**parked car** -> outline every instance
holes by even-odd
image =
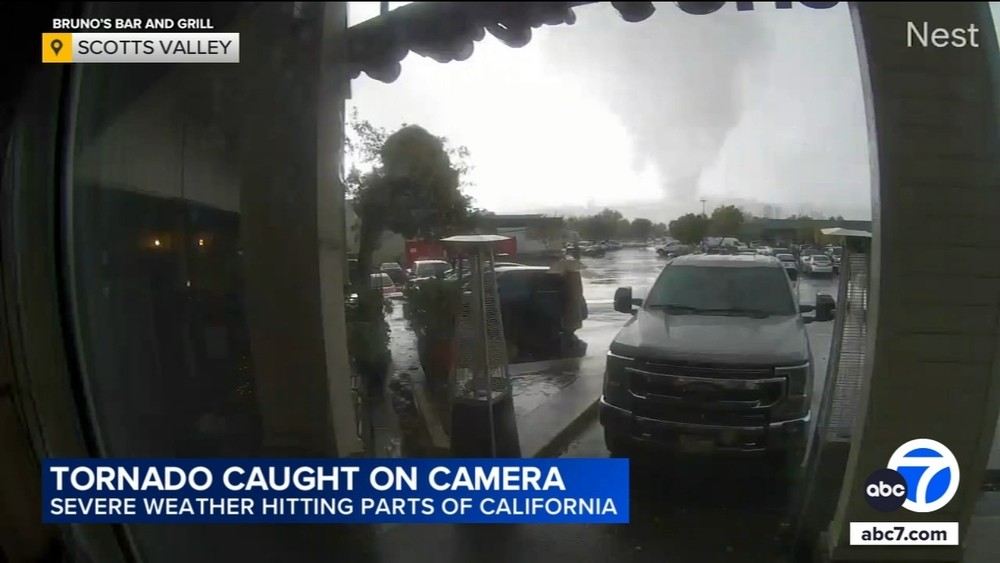
[[[799,272],[795,257],[791,254],[787,253],[775,254],[775,257],[781,264],[784,268],[790,279],[793,281],[797,280]]]
[[[839,273],[842,256],[842,247],[836,246],[832,246],[827,249],[827,254],[831,259],[833,263],[833,267],[834,273]]]
[[[380,272],[371,274],[372,288],[381,288],[383,297],[388,298],[399,298],[403,296],[401,287],[396,285],[390,276],[384,272]]]
[[[691,253],[693,247],[675,242],[658,247],[655,249],[658,255],[664,257],[674,257]]]
[[[387,262],[380,265],[380,271],[389,275],[395,285],[400,287],[404,286],[407,280],[406,272],[399,263],[392,262]]]
[[[614,309],[634,316],[613,339],[607,355],[603,394],[600,401],[600,419],[607,448],[614,456],[629,456],[643,449],[662,449],[685,454],[763,453],[782,469],[801,460],[812,414],[813,359],[805,327],[808,322],[833,320],[832,302],[817,298],[817,306],[799,304],[781,262],[775,257],[691,255],[672,260],[664,267],[645,299],[636,299],[628,286],[617,289]],[[802,315],[815,310],[815,316]]]
[[[410,279],[432,278],[443,274],[452,268],[451,264],[444,260],[419,260],[414,262],[410,272]]]
[[[829,256],[822,254],[808,256],[808,260],[805,264],[805,270],[804,272],[810,275],[832,275],[834,272],[833,263]]]
[[[460,275],[462,279],[467,281],[471,276],[471,271],[464,269],[460,272],[454,269],[450,269],[441,275],[446,279],[454,281],[458,279]],[[484,269],[484,273],[490,272],[494,268],[503,268],[524,266],[523,264],[510,262],[497,262],[494,264],[487,262]]]

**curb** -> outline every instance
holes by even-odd
[[[599,412],[600,398],[598,397],[582,411],[560,431],[547,443],[542,446],[535,454],[529,457],[538,458],[552,458],[559,457],[565,450],[571,441],[575,438],[589,425],[598,418]]]
[[[524,458],[552,458],[559,457],[569,445],[583,430],[597,419],[599,415],[600,396],[597,396],[581,410],[570,420],[550,439],[537,448],[534,452],[524,452]],[[436,456],[443,457],[451,457],[450,440],[431,403],[422,380],[414,379],[413,394],[416,409],[431,441],[430,445]],[[524,430],[519,428],[519,433]]]

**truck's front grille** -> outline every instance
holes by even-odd
[[[644,418],[687,424],[732,427],[761,427],[766,425],[769,421],[767,410],[710,410],[658,403],[653,401],[638,401],[633,410],[633,415]]]
[[[787,383],[784,377],[776,377],[771,368],[719,368],[707,366],[644,363],[634,368],[627,368],[629,388],[633,397],[634,413],[640,417],[682,423],[722,426],[761,426],[767,424],[771,408],[784,399],[787,392]]]

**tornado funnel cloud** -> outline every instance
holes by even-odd
[[[586,60],[588,65],[572,68],[618,117],[633,137],[638,169],[653,163],[659,170],[665,196],[675,200],[697,201],[700,177],[718,158],[731,131],[740,123],[751,75],[760,74],[767,61],[771,47],[768,35],[753,14],[723,8],[704,15],[691,15],[666,2],[658,6],[655,14],[642,23],[619,23],[630,26],[629,33],[622,33],[617,25],[609,25],[610,14],[594,14],[582,11],[579,26],[587,26],[586,33],[566,34],[546,46],[550,56],[560,62]],[[590,56],[567,56],[582,51]]]

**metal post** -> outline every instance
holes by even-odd
[[[485,318],[487,307],[485,290],[480,292],[479,314],[482,315],[483,322],[481,322],[483,335],[482,357],[486,388],[486,395],[488,407],[488,425],[490,434],[491,454],[493,458],[497,457],[496,436],[496,431],[494,418],[493,391],[492,385],[493,381],[487,343],[489,339],[488,328]],[[484,259],[484,248],[478,247],[476,257],[477,282],[482,284],[482,279]]]
[[[459,248],[469,261],[471,270],[469,290],[462,290],[462,310],[456,324],[456,353],[452,382],[452,454],[461,457],[520,457],[520,450],[513,404],[512,387],[507,369],[507,352],[495,272],[487,272],[487,265],[496,258],[493,245],[509,238],[496,235],[470,235],[442,239],[444,243]],[[488,439],[483,433],[489,433]]]

